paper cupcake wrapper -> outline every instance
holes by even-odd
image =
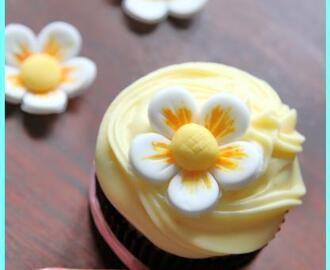
[[[89,196],[90,208],[93,220],[97,229],[105,241],[108,245],[118,257],[130,270],[148,270],[148,268],[141,262],[126,248],[124,244],[119,241],[114,233],[109,226],[103,214],[98,200],[96,194],[96,181],[94,171],[93,172],[89,192]]]

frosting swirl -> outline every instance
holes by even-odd
[[[285,212],[301,203],[300,199],[306,191],[301,176],[296,154],[301,151],[304,137],[295,130],[297,115],[296,111],[283,104],[274,90],[266,83],[243,71],[223,65],[207,63],[189,63],[167,67],[157,71],[139,80],[121,92],[108,108],[101,125],[97,142],[96,155],[96,170],[101,187],[109,200],[126,218],[154,244],[164,250],[179,256],[194,258],[203,258],[228,254],[238,254],[254,251],[266,245],[274,236],[283,220]],[[149,185],[139,179],[130,166],[128,155],[131,140],[138,134],[152,131],[148,120],[147,111],[148,104],[155,91],[174,85],[181,85],[190,91],[200,105],[213,95],[220,92],[232,94],[245,101],[251,112],[251,124],[243,138],[261,144],[264,154],[263,170],[259,179],[244,189],[236,191],[225,191],[218,205],[210,212],[197,217],[184,216],[171,208],[165,195],[167,184]]]

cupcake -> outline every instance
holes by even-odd
[[[129,269],[234,269],[248,262],[273,239],[283,223],[285,214],[292,208],[301,204],[301,198],[305,193],[305,189],[296,154],[302,150],[303,136],[296,131],[297,113],[282,102],[275,91],[265,82],[247,73],[232,67],[210,63],[189,63],[163,68],[144,77],[123,90],[110,105],[102,121],[97,140],[95,163],[96,172],[93,178],[90,195],[92,215],[99,231],[111,248]]]

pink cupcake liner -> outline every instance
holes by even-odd
[[[94,221],[96,227],[99,232],[105,241],[108,245],[123,263],[131,270],[149,270],[149,268],[147,267],[139,260],[119,241],[114,233],[108,225],[103,214],[98,200],[96,194],[96,188],[95,169],[92,172],[89,190],[89,200],[92,217]]]

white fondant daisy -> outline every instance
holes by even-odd
[[[186,19],[191,17],[201,10],[207,2],[209,0],[123,0],[122,4],[124,12],[129,16],[139,21],[152,24],[157,23],[167,18],[167,16],[170,16],[181,19]]]
[[[219,94],[212,97],[205,103],[198,116],[197,107],[194,99],[188,91],[182,88],[175,87],[159,91],[151,100],[148,112],[150,124],[157,133],[149,133],[141,134],[134,138],[130,147],[130,161],[133,169],[143,179],[156,183],[170,181],[167,194],[170,203],[179,210],[187,214],[199,214],[212,208],[221,196],[221,190],[232,190],[242,188],[258,177],[262,167],[263,157],[261,148],[255,143],[244,141],[234,141],[246,132],[250,121],[250,112],[244,103],[238,98],[228,94]]]
[[[78,95],[90,85],[94,81],[96,74],[96,66],[91,60],[84,57],[77,57],[81,47],[81,37],[79,31],[72,25],[62,22],[53,22],[46,26],[37,37],[27,26],[16,24],[11,24],[5,27],[5,42],[6,47],[5,54],[6,63],[5,70],[5,97],[7,102],[15,104],[20,104],[23,111],[35,114],[45,114],[60,113],[65,111],[67,105],[68,97],[73,97]]]

